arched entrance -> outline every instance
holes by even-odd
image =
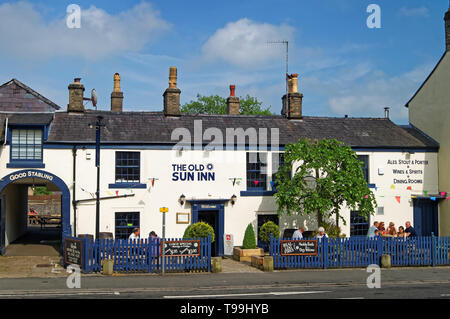
[[[61,239],[67,236],[71,236],[70,211],[70,192],[64,181],[54,174],[41,170],[26,169],[26,170],[17,171],[7,175],[0,180],[0,195],[1,193],[0,202],[0,254],[4,255],[6,240],[7,220],[6,216],[7,204],[7,200],[5,194],[5,189],[8,185],[20,183],[22,184],[41,183],[47,183],[52,184],[60,190],[61,194]]]

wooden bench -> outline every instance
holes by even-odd
[[[46,229],[44,228],[48,225],[57,225],[57,227],[55,228],[61,227],[61,217],[47,216],[40,216],[39,218],[39,222],[41,226],[41,230]]]

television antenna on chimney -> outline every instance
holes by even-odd
[[[285,45],[286,51],[286,76],[288,73],[288,51],[289,41],[287,40],[278,40],[276,41],[267,41],[268,44],[278,44]],[[286,85],[286,96],[288,92],[287,82],[285,79]]]
[[[87,98],[83,97],[83,100],[91,101],[93,106],[95,107],[95,110],[97,110],[97,107],[98,95],[95,89],[92,89],[91,92],[91,98]]]

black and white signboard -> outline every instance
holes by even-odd
[[[313,256],[318,254],[317,240],[281,240],[281,255],[309,255]]]
[[[81,266],[82,266],[82,241],[77,239],[66,238],[65,241],[65,262],[67,265],[74,264]]]
[[[200,240],[188,240],[184,241],[165,241],[164,246],[164,250],[165,256],[199,256],[201,247]],[[161,244],[162,247],[162,241]]]

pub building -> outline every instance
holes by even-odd
[[[332,138],[351,146],[357,152],[368,185],[375,194],[378,205],[375,215],[367,220],[343,206],[340,214],[347,220],[341,231],[348,236],[365,236],[372,221],[394,222],[397,227],[410,220],[420,235],[438,234],[438,201],[442,199],[438,186],[438,144],[415,127],[395,125],[389,118],[389,109],[381,118],[324,117],[303,115],[303,94],[298,92],[298,75],[288,75],[288,92],[282,98],[281,115],[239,115],[239,99],[232,85],[227,102],[227,115],[180,114],[180,90],[177,84],[177,70],[172,66],[169,73],[169,86],[162,95],[163,110],[159,112],[134,112],[123,110],[124,95],[120,87],[120,76],[115,74],[110,111],[87,109],[83,103],[85,89],[79,78],[69,85],[69,102],[65,110],[14,78],[0,87],[1,148],[0,155],[1,228],[1,252],[5,253],[9,245],[26,233],[28,228],[27,217],[30,207],[28,191],[29,187],[44,186],[60,195],[61,236],[77,236],[83,234],[96,235],[96,200],[97,178],[96,155],[96,130],[100,130],[99,232],[112,234],[115,239],[126,239],[134,227],[139,227],[141,236],[146,238],[152,230],[162,236],[161,207],[166,207],[166,238],[180,238],[189,224],[204,220],[215,229],[216,240],[212,248],[214,255],[224,255],[224,237],[230,234],[235,246],[241,246],[246,227],[251,222],[257,236],[260,225],[270,220],[279,225],[281,232],[303,225],[307,231],[317,229],[315,216],[278,216],[273,186],[277,165],[281,161],[285,145],[303,138],[317,139]],[[305,110],[314,107],[305,104]]]

